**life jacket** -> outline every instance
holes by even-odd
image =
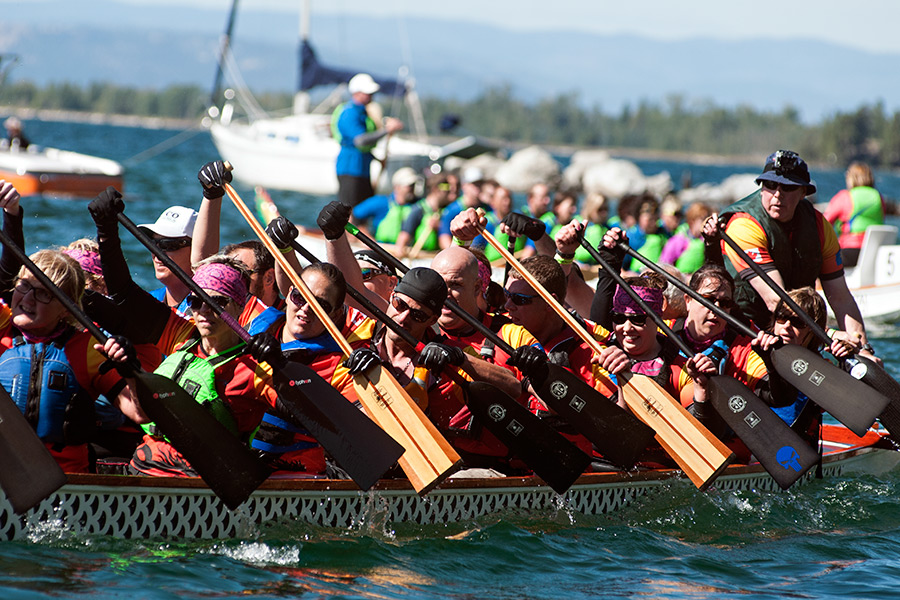
[[[202,358],[191,352],[200,342],[199,336],[190,341],[180,349],[167,357],[154,372],[173,380],[199,403],[207,408],[215,418],[234,434],[238,436],[238,428],[234,417],[224,400],[220,397],[216,388],[216,369],[231,360],[243,354],[247,346],[242,342],[230,349],[207,358]],[[155,423],[141,424],[146,433],[159,436]]]
[[[841,247],[861,247],[862,238],[866,229],[872,225],[880,225],[884,223],[884,216],[881,197],[877,190],[868,186],[859,186],[848,190],[851,200],[852,212],[848,221],[840,224],[839,231]],[[852,240],[856,240],[855,246]]]
[[[585,229],[583,235],[584,239],[594,248],[598,248],[601,245],[603,236],[608,230],[608,226],[595,223],[589,223]],[[588,264],[596,264],[596,261],[584,247],[580,246],[576,249],[575,258],[577,262]]]
[[[251,320],[249,324],[246,326],[248,334],[253,335],[267,331],[271,328],[284,317],[284,313],[276,308],[272,307],[268,307]]]
[[[705,244],[703,238],[691,238],[686,248],[676,261],[675,264],[676,268],[683,273],[691,274],[697,270],[704,264],[705,258]]]
[[[488,227],[492,229],[494,237],[502,244],[504,248],[508,247],[510,237],[507,233],[502,233],[499,229],[500,220],[493,211],[485,214],[488,223]],[[491,245],[485,245],[484,252],[490,263],[501,259],[502,255]],[[527,237],[521,236],[516,237],[516,243],[514,252],[519,252],[524,249],[528,241]]]
[[[65,445],[78,445],[87,443],[96,426],[94,400],[79,384],[65,351],[65,345],[76,332],[74,328],[70,328],[51,342],[27,343],[20,335],[14,338],[12,347],[0,355],[0,382],[34,429],[41,440],[47,443]]]
[[[389,199],[390,204],[388,211],[376,229],[375,234],[375,238],[378,242],[391,244],[396,243],[397,238],[402,228],[402,225],[412,208],[412,204],[399,205],[394,199]]]
[[[427,201],[422,200],[421,205],[423,209],[422,218],[415,232],[413,243],[414,246],[422,235],[428,235],[421,248],[425,251],[435,251],[440,249],[439,244],[438,231],[434,229],[430,229],[428,224],[430,217],[437,212],[429,205]]]
[[[814,286],[821,270],[823,259],[815,208],[806,198],[800,201],[790,223],[783,224],[771,218],[762,206],[761,191],[757,191],[726,208],[721,215],[727,221],[737,213],[746,213],[755,219],[765,233],[768,244],[767,250],[783,280],[785,289],[789,290],[807,286]],[[764,301],[757,293],[749,282],[742,279],[730,261],[726,260],[724,265],[735,280],[736,286],[734,299],[741,307],[745,315],[761,327],[768,326],[771,315]]]
[[[349,144],[345,144],[342,135],[339,130],[338,122],[344,110],[348,108],[351,102],[344,102],[337,106],[332,114],[331,123],[331,131],[334,139],[343,146],[353,146],[353,140],[349,140]],[[367,134],[377,130],[377,125],[367,113],[365,123]],[[369,152],[376,146],[373,144],[358,148],[365,153]]]

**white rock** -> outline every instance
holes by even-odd
[[[514,153],[507,162],[497,169],[495,177],[500,184],[514,192],[527,192],[531,186],[537,183],[549,183],[554,186],[560,178],[560,165],[549,152],[537,146],[531,146]]]
[[[625,195],[648,192],[663,196],[673,188],[670,174],[666,171],[651,177],[646,177],[637,165],[630,161],[622,159],[610,159],[606,161],[593,164],[585,170],[582,180],[585,193],[600,193],[611,198],[620,198]]]

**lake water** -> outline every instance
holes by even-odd
[[[897,573],[900,566],[900,471],[882,476],[857,476],[821,481],[783,493],[698,491],[684,481],[671,482],[614,515],[590,517],[561,513],[551,516],[504,515],[461,524],[346,530],[321,529],[303,525],[264,529],[243,540],[173,542],[162,540],[128,541],[60,535],[0,544],[0,599],[49,598],[402,598],[495,599],[542,598],[888,598],[896,597]],[[136,223],[151,222],[169,204],[198,205],[202,195],[195,174],[201,165],[218,157],[207,133],[202,133],[157,156],[128,166],[125,182],[126,212]],[[69,123],[26,122],[27,133],[35,142],[126,161],[179,132]],[[66,242],[94,231],[83,201],[37,199],[24,200],[28,250]],[[689,168],[695,184],[720,181],[732,173],[758,172],[760,165],[698,166],[668,161],[636,161],[648,175],[667,169],[676,181]],[[273,192],[273,197],[284,213],[299,223],[312,224],[325,199]],[[123,231],[123,244],[136,279],[145,286],[154,282],[147,252]],[[253,234],[234,209],[224,207],[222,241],[249,239]],[[898,337],[891,329],[874,343],[896,377],[900,372]],[[842,171],[813,171],[823,200],[843,187]],[[878,172],[878,186],[887,197],[900,198],[900,176]],[[248,203],[253,190],[237,188]]]

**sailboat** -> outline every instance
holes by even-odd
[[[242,81],[231,53],[229,43],[237,5],[234,1],[220,51],[220,59],[210,108],[204,122],[221,157],[235,166],[234,177],[246,185],[318,195],[333,195],[338,188],[335,166],[340,144],[331,136],[331,115],[343,96],[349,79],[359,71],[331,68],[320,63],[309,40],[309,0],[303,3],[300,33],[300,81],[290,114],[286,116],[270,116],[260,107]],[[402,97],[411,116],[413,131],[411,136],[393,135],[384,137],[373,150],[372,177],[376,187],[386,189],[393,171],[407,165],[420,173],[440,171],[444,160],[450,156],[469,158],[498,149],[495,145],[475,136],[467,136],[443,145],[430,142],[414,80],[405,68],[400,68],[398,80],[372,76],[381,86],[381,94]],[[332,93],[314,108],[310,106],[310,90],[323,85],[333,85]],[[225,89],[222,108],[217,103],[222,73],[228,71],[234,87]]]

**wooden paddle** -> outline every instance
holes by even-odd
[[[145,372],[138,364],[132,364],[136,392],[141,408],[187,460],[217,496],[232,510],[238,508],[272,471],[192,397],[173,381],[163,376]],[[0,242],[7,246],[35,277],[93,337],[103,344],[108,338],[72,300],[54,284],[6,234],[0,231]]]
[[[787,489],[819,461],[819,455],[762,400],[741,382],[736,379],[717,374],[708,378],[712,405],[725,422],[745,444],[782,489]],[[681,337],[674,332],[664,321],[603,258],[597,250],[582,236],[580,242],[593,258],[640,307],[679,349],[688,359],[695,354]]]
[[[590,458],[555,430],[497,387],[487,383],[469,381],[460,373],[451,368],[447,373],[454,381],[466,390],[466,402],[475,417],[531,469],[560,494],[564,493],[589,466]],[[349,285],[347,291],[370,315],[383,323],[419,353],[426,345],[415,338],[379,308],[365,295]],[[311,263],[321,262],[298,242],[294,241],[291,246]]]
[[[900,435],[900,423],[892,419],[898,408],[900,397],[889,398],[874,388],[864,384],[849,374],[833,366],[822,357],[818,357],[823,365],[831,367],[828,371],[837,382],[821,381],[821,376],[814,371],[811,375],[807,376],[808,369],[803,369],[803,373],[796,374],[798,362],[792,361],[791,367],[794,378],[791,382],[800,380],[813,382],[817,388],[834,389],[831,394],[822,393],[817,397],[814,392],[810,393],[797,386],[802,391],[858,435],[862,436],[878,417],[885,414],[885,409],[892,403],[892,411],[885,415],[885,420],[891,420],[891,424],[883,423],[890,430]],[[724,226],[720,223],[720,236],[755,273],[768,286],[802,319],[821,342],[827,346],[831,344],[831,339],[823,329],[791,299],[788,293],[774,282],[771,278],[724,230]],[[843,418],[851,419],[856,427],[851,427]],[[865,365],[875,365],[870,360]]]
[[[774,368],[782,378],[814,401],[860,437],[864,435],[878,414],[882,413],[890,400],[858,381],[811,350],[795,344],[786,344],[769,350]],[[686,284],[625,244],[619,244],[628,254],[660,274],[679,289],[721,318],[739,333],[754,339],[757,334],[748,326],[729,313],[705,298]]]
[[[457,453],[399,384],[383,367],[379,366],[364,374],[354,375],[354,385],[358,398],[370,417],[406,450],[399,460],[399,464],[418,493],[425,494],[461,467],[462,461]],[[352,348],[300,277],[292,269],[286,258],[268,236],[230,184],[225,183],[224,189],[247,222],[277,261],[344,353],[349,356]],[[226,168],[232,168],[226,162]]]
[[[395,464],[403,452],[403,448],[306,364],[285,360],[278,364],[271,364],[273,386],[278,392],[277,409],[305,428],[363,490],[369,490],[386,471]],[[246,344],[252,337],[236,319],[210,298],[206,292],[125,215],[119,213],[119,221],[130,232],[192,292],[207,304]]]
[[[571,371],[557,365],[549,363],[532,377],[532,386],[537,396],[554,410],[580,433],[590,440],[604,457],[613,464],[628,468],[635,464],[654,436],[653,430],[614,402],[606,398]],[[498,348],[511,356],[514,349],[481,321],[461,308],[456,302],[449,298],[444,303],[452,312],[482,334]],[[346,229],[393,267],[404,273],[409,269],[368,236],[359,231],[355,226],[348,224]]]
[[[698,488],[705,489],[734,458],[733,453],[689,413],[657,383],[648,377],[622,373],[617,376],[625,402],[638,418],[654,429],[657,441],[672,457]],[[598,342],[556,300],[488,231],[482,229],[482,234],[493,247],[518,270],[522,277],[578,336],[599,356],[602,350]]]

